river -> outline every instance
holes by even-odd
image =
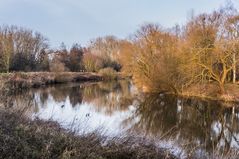
[[[234,105],[225,105],[219,102],[194,99],[184,99],[175,96],[163,94],[148,94],[140,93],[134,85],[129,81],[122,80],[117,82],[78,83],[63,84],[41,88],[34,88],[24,91],[16,93],[9,97],[9,106],[21,109],[27,106],[26,113],[32,119],[37,118],[45,120],[50,120],[58,122],[62,127],[80,134],[96,132],[108,137],[121,137],[125,136],[142,137],[154,142],[160,147],[166,148],[172,153],[182,157],[191,154],[195,157],[202,158],[206,158],[217,151],[239,150],[239,109]]]

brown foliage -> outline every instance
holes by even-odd
[[[239,65],[237,64],[239,49],[239,44],[238,40],[239,36],[239,15],[235,8],[231,7],[226,7],[208,14],[204,13],[190,19],[188,23],[180,29],[178,26],[174,29],[168,30],[164,29],[158,25],[152,24],[143,25],[135,34],[134,38],[129,42],[125,42],[121,44],[121,49],[120,60],[123,65],[123,71],[132,75],[135,83],[146,91],[162,91],[179,92],[195,84],[199,84],[215,82],[217,85],[221,93],[225,92],[224,84],[233,80],[234,84],[237,77],[236,69]],[[171,31],[175,29],[175,33]]]

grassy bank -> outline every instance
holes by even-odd
[[[177,158],[169,154],[166,150],[156,148],[153,144],[142,141],[137,141],[137,145],[135,140],[131,138],[123,139],[120,140],[114,139],[104,144],[106,139],[103,137],[93,133],[87,135],[77,136],[73,133],[68,132],[65,130],[60,128],[59,125],[53,122],[45,122],[40,120],[30,121],[17,113],[13,113],[9,111],[1,110],[0,113],[0,158],[70,158],[105,159],[103,158],[112,159],[141,159],[172,158]]]
[[[68,82],[85,81],[98,81],[103,80],[103,76],[93,73],[87,73],[79,72],[81,73],[67,72],[56,73],[52,72],[37,72],[27,73],[19,72],[17,73],[0,74],[0,83],[2,84],[2,88],[4,86],[8,86],[13,89],[15,89],[33,87],[41,86],[49,84],[64,83]]]
[[[52,72],[20,72],[16,73],[0,73],[0,89],[1,91],[4,87],[8,87],[12,89],[17,89],[34,87],[45,86],[43,85],[62,83],[73,82],[92,81],[113,80],[122,79],[127,78],[122,75],[122,74],[115,72],[115,74],[110,74],[114,78],[108,78],[109,74],[105,73],[105,74],[100,73],[82,72],[60,72],[56,73]]]
[[[218,86],[213,83],[209,83],[211,84],[207,84],[195,85],[190,87],[184,90],[180,93],[179,92],[179,96],[190,98],[198,98],[210,100],[228,102],[239,102],[239,85],[237,84],[226,84],[225,87],[225,93],[221,94],[219,89]]]
[[[0,89],[1,93],[10,90],[15,90],[19,89],[35,87],[39,87],[52,84],[65,83],[72,82],[95,81],[104,81],[122,79],[131,78],[126,76],[121,73],[113,72],[109,70],[105,69],[99,73],[81,72],[60,72],[56,73],[52,72],[32,72],[4,73],[0,74]],[[226,92],[224,94],[220,94],[220,92],[218,88],[215,84],[211,83],[211,84],[194,85],[186,89],[183,89],[178,95],[183,97],[190,98],[200,98],[204,99],[231,102],[239,102],[239,84],[226,84],[225,87]],[[143,93],[145,91],[142,89]]]
[[[239,101],[239,85],[238,83],[234,84],[229,83],[224,85],[225,89],[225,93],[221,93],[219,87],[218,89],[218,85],[212,82],[211,83],[203,84],[195,84],[181,90],[178,90],[178,92],[174,92],[169,90],[162,90],[164,91],[158,90],[152,90],[148,89],[145,85],[141,85],[136,83],[134,83],[139,89],[141,91],[145,93],[166,93],[179,96],[185,98],[196,98],[205,100],[209,100],[227,102],[234,102],[238,103]]]

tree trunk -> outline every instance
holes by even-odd
[[[236,83],[236,55],[237,54],[233,53],[233,69],[232,67],[233,71],[233,83]]]
[[[224,84],[222,83],[219,84],[220,92],[222,94],[226,93],[225,92]]]

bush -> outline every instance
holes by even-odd
[[[100,70],[102,67],[103,69],[103,60],[99,57],[93,54],[89,53],[88,53],[86,54],[85,54],[83,58],[83,62],[85,70],[85,71],[90,72],[96,72]]]
[[[57,61],[53,61],[50,66],[50,71],[53,72],[63,72],[67,71],[67,69],[64,64],[59,61],[55,60]]]
[[[109,80],[113,80],[117,79],[117,73],[113,68],[107,67],[109,68],[106,68],[99,70],[99,74],[103,76],[103,78]]]

